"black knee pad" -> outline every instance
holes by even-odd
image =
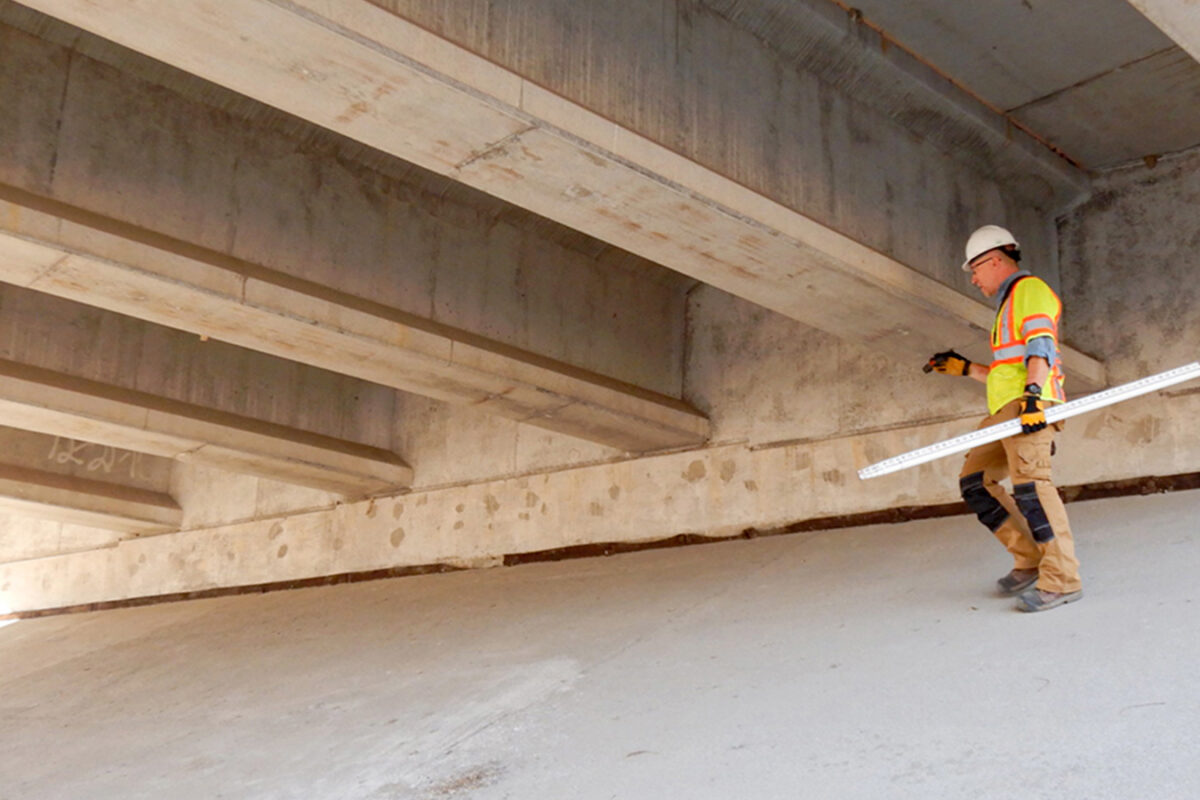
[[[987,490],[984,486],[984,473],[980,471],[964,476],[960,479],[960,488],[961,494],[969,509],[974,512],[981,523],[994,532],[1008,519],[1008,512]]]
[[[1035,482],[1014,485],[1014,497],[1020,511],[1028,523],[1034,540],[1040,543],[1050,542],[1054,537],[1054,533],[1038,495]]]

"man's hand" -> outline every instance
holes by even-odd
[[[951,350],[935,354],[931,357],[923,368],[924,372],[936,371],[943,374],[967,376],[970,370],[971,362],[963,356]]]
[[[1041,386],[1035,383],[1025,385],[1023,403],[1020,419],[1023,434],[1031,434],[1046,428],[1047,424],[1041,400]]]

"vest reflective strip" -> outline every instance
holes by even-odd
[[[1051,334],[1053,336],[1055,332],[1055,326],[1054,321],[1047,315],[1032,315],[1025,320],[1022,326],[1022,337],[1027,340],[1034,334],[1043,332]]]
[[[1026,346],[1023,344],[1014,344],[1008,346],[1000,347],[993,349],[993,364],[1000,362],[1013,362],[1018,361],[1024,358],[1026,351]]]

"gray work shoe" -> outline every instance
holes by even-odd
[[[1035,589],[1019,596],[1016,605],[1017,609],[1024,612],[1037,612],[1047,610],[1070,603],[1082,598],[1082,590],[1068,593],[1056,593]]]
[[[1014,569],[996,582],[1001,596],[1013,596],[1022,593],[1036,582],[1038,578],[1038,569]]]

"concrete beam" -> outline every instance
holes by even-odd
[[[708,420],[683,402],[504,345],[387,307],[14,189],[0,185],[0,279],[21,286],[441,400],[469,404],[489,412],[630,451],[645,451],[699,444],[707,438]]]
[[[1128,0],[1132,5],[1196,60],[1200,62],[1200,3],[1175,0]]]
[[[412,479],[412,470],[392,452],[269,423],[0,359],[0,424],[250,474],[342,494],[358,496],[408,486]]]
[[[64,475],[0,463],[0,510],[46,518],[59,522],[141,535],[163,533],[178,529],[182,522],[182,512],[179,506],[169,495],[110,482]]]
[[[25,0],[25,5],[386,152],[462,182],[839,337],[864,344],[897,358],[917,362],[950,343],[976,340],[990,327],[991,309],[893,259],[366,2],[232,0],[217,7],[194,0],[169,4],[110,0]],[[1087,391],[1105,384],[1103,364],[1069,348],[1063,353],[1075,386]]]
[[[138,535],[159,533],[178,529],[182,519],[180,507],[170,495],[171,460],[93,443],[0,426],[0,509],[65,523]]]

